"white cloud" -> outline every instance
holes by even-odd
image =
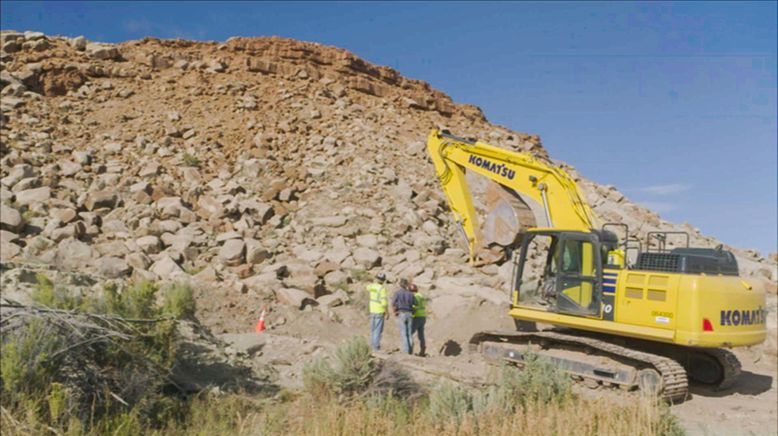
[[[670,195],[675,194],[689,190],[691,186],[687,184],[675,183],[674,184],[654,185],[638,188],[637,191],[644,193],[655,195]]]

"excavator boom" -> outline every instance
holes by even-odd
[[[502,246],[510,245],[518,234],[531,228],[550,228],[586,232],[599,227],[597,219],[575,182],[566,172],[527,153],[510,151],[479,142],[457,137],[446,132],[433,130],[427,141],[428,150],[436,169],[437,176],[447,196],[451,210],[465,234],[470,252],[471,261],[475,260],[480,251],[496,240],[502,239]],[[501,227],[512,236],[505,240],[491,235],[485,235],[476,213],[466,175],[468,170],[486,177],[500,186],[531,212],[531,222],[506,222],[505,215],[496,215],[503,220],[486,227],[493,232],[499,232]]]

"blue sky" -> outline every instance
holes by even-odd
[[[599,183],[617,185],[628,197],[659,212],[667,220],[692,224],[732,245],[776,252],[777,165],[776,110],[776,2],[603,3],[467,3],[293,2],[289,3],[75,2],[3,2],[1,19],[2,29],[33,30],[112,42],[149,36],[223,41],[231,36],[278,35],[343,47],[372,62],[397,68],[404,76],[426,80],[458,101],[479,105],[490,120],[516,130],[540,134],[552,157],[566,161]]]

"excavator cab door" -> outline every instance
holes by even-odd
[[[560,232],[555,249],[556,280],[556,312],[585,316],[601,316],[602,274],[601,267],[602,263],[600,245],[596,236],[592,234],[573,232]]]
[[[595,234],[579,232],[541,231],[529,231],[523,239],[519,261],[514,270],[514,283],[513,306],[590,317],[601,317],[602,266],[600,243]]]

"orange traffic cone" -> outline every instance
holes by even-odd
[[[265,329],[265,309],[263,308],[259,319],[256,325],[255,330],[257,333],[262,333]]]

